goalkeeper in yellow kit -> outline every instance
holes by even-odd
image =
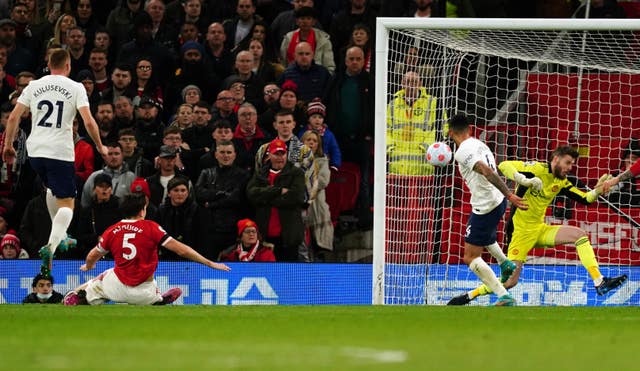
[[[527,200],[529,206],[528,210],[512,209],[507,231],[512,236],[508,249],[508,259],[514,262],[517,267],[510,277],[500,277],[506,289],[516,286],[528,253],[535,247],[549,247],[565,244],[574,244],[581,262],[593,280],[597,294],[602,295],[618,287],[627,279],[627,275],[609,278],[601,275],[593,249],[586,232],[578,227],[567,225],[548,225],[544,223],[546,210],[557,195],[562,194],[585,205],[594,202],[602,192],[603,186],[609,175],[602,176],[594,190],[584,192],[576,188],[567,178],[578,156],[578,152],[570,146],[561,146],[553,150],[550,163],[538,162],[506,161],[499,164],[498,168],[505,176],[518,184],[516,194]],[[488,287],[482,285],[477,288],[464,294],[451,299],[447,305],[465,305],[478,296],[492,293]]]

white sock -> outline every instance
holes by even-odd
[[[507,258],[497,242],[494,242],[493,244],[485,246],[485,247],[490,254],[497,260],[498,264],[502,264],[503,262],[507,260]]]
[[[57,213],[58,209],[57,199],[56,198],[52,193],[51,189],[47,189],[45,199],[48,212],[52,221]]]
[[[71,222],[73,216],[73,212],[71,208],[65,207],[61,207],[58,211],[53,219],[51,232],[48,243],[51,250],[53,254],[59,244],[67,235],[67,229]]]
[[[487,287],[489,287],[496,295],[501,296],[509,294],[506,289],[505,289],[487,263],[480,257],[473,259],[469,267]]]

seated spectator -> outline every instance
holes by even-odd
[[[277,261],[298,262],[298,248],[303,243],[305,231],[302,215],[302,211],[305,206],[305,176],[303,172],[287,160],[287,146],[281,139],[275,139],[268,144],[268,151],[267,162],[256,170],[247,187],[247,194],[249,201],[256,207],[256,219],[261,235],[266,236],[265,240],[274,244]]]
[[[201,250],[204,239],[203,234],[207,232],[205,221],[207,220],[198,204],[194,202],[193,197],[190,197],[190,183],[188,179],[178,176],[168,181],[167,188],[167,200],[159,206],[157,221],[165,229],[167,233],[177,240],[190,246],[197,250]],[[174,253],[163,247],[159,248],[159,258],[163,260],[185,260]]]
[[[137,177],[132,183],[130,190],[132,194],[135,193],[141,193],[145,195],[146,207],[147,207],[146,214],[146,220],[152,220],[157,221],[157,217],[158,209],[155,205],[150,202],[151,195],[149,186],[146,180],[141,177]]]
[[[176,169],[182,174],[188,175],[190,178],[193,173],[193,179],[197,178],[195,159],[193,157],[188,144],[183,141],[182,132],[178,127],[167,127],[163,133],[163,140],[162,144],[172,147],[176,153]]]
[[[285,65],[289,65],[296,60],[297,47],[301,42],[305,42],[310,46],[311,56],[315,63],[324,67],[331,73],[334,73],[336,67],[333,50],[332,41],[327,33],[317,28],[313,27],[316,18],[315,11],[312,7],[301,7],[295,11],[296,22],[298,29],[287,33],[282,41],[280,48],[281,58]]]
[[[257,112],[260,114],[267,110],[271,108],[274,111],[279,109],[280,87],[274,82],[267,82],[263,89],[264,111],[262,112]]]
[[[271,81],[275,81],[284,70],[284,67],[280,65],[279,70],[279,74],[276,73],[276,68],[273,63],[266,60],[265,54],[265,47],[263,42],[257,39],[252,39],[247,50],[249,50],[253,56],[253,66],[252,70],[262,82]]]
[[[109,87],[110,87],[111,83],[109,77],[107,68],[108,62],[107,56],[108,52],[103,49],[93,49],[90,53],[89,60],[89,64],[90,70],[94,79],[94,91],[100,94]]]
[[[301,138],[302,142],[312,150],[314,154],[314,161],[317,165],[318,169],[318,183],[316,197],[309,205],[307,223],[311,230],[313,256],[318,257],[322,255],[320,249],[333,250],[333,245],[334,229],[331,218],[329,207],[326,201],[325,188],[328,186],[331,176],[328,159],[324,155],[322,145],[323,139],[318,132],[311,130],[304,133]]]
[[[101,98],[100,93],[96,88],[96,84],[94,76],[91,70],[83,69],[78,72],[75,77],[75,81],[82,83],[85,88],[89,101],[91,107],[96,107]]]
[[[21,248],[20,239],[15,235],[13,231],[11,231],[4,235],[0,241],[0,259],[29,259],[29,255],[27,251]]]
[[[618,183],[618,185],[612,188],[612,189],[608,196],[608,201],[620,207],[640,207],[640,188],[637,183],[638,178],[632,177],[632,178]],[[634,163],[640,159],[640,140],[633,137],[623,151],[622,156],[622,160],[624,167],[624,171],[628,171]]]
[[[308,131],[313,131],[319,134],[322,140],[322,155],[327,157],[331,168],[337,170],[342,165],[340,148],[334,135],[324,122],[326,115],[326,106],[318,99],[314,99],[307,107],[308,125],[300,130],[298,137],[302,139],[303,135]]]
[[[216,75],[223,79],[232,74],[232,70],[234,57],[229,48],[226,47],[226,41],[227,37],[222,24],[218,22],[209,24],[206,36],[205,51],[208,61],[211,64]]]
[[[143,58],[138,60],[135,66],[136,67],[134,71],[132,85],[136,89],[138,97],[146,96],[150,97],[162,105],[164,101],[164,96],[162,88],[157,77],[154,73],[153,62],[147,58]]]
[[[305,103],[298,98],[298,88],[296,83],[290,80],[286,80],[282,85],[281,88],[278,88],[279,93],[277,102],[273,104],[264,112],[259,117],[258,124],[268,136],[273,136],[274,130],[273,124],[275,121],[275,114],[282,110],[287,110],[293,113],[296,126],[293,130],[294,133],[298,133],[303,128],[307,121],[307,118],[305,110]]]
[[[83,188],[81,199],[81,207],[90,207],[93,193],[94,178],[100,174],[106,174],[111,176],[113,185],[113,194],[119,198],[129,193],[131,184],[136,177],[134,173],[129,170],[128,165],[124,161],[121,144],[116,142],[107,144],[108,153],[105,159],[106,164],[103,169],[96,171],[89,176]]]
[[[338,65],[338,69],[343,71],[346,67],[345,65],[346,51],[353,46],[358,46],[364,51],[364,64],[363,69],[368,72],[371,73],[373,69],[373,64],[375,61],[375,56],[373,50],[373,43],[376,36],[371,34],[371,31],[367,25],[363,23],[359,23],[354,25],[349,42],[346,46],[340,49],[340,51],[336,57],[336,64]]]
[[[233,92],[236,97],[236,106],[246,101],[250,102],[255,106],[260,106],[262,103],[262,92],[265,82],[253,71],[254,65],[254,55],[248,51],[244,50],[239,52],[236,56],[234,68],[235,73],[227,77],[222,84],[225,88]],[[241,87],[243,95],[238,94]]]
[[[162,121],[160,113],[161,109],[161,105],[150,97],[143,96],[136,110],[135,134],[139,148],[141,148],[143,156],[152,162],[155,158],[162,143],[163,133],[165,126]]]
[[[216,144],[215,157],[218,165],[206,168],[201,172],[197,182],[195,194],[197,202],[206,210],[209,226],[207,235],[208,241],[204,244],[205,250],[199,252],[204,256],[215,260],[224,248],[234,243],[236,239],[235,224],[237,220],[248,215],[247,205],[245,193],[247,184],[250,176],[249,172],[235,165],[236,153],[234,145],[231,141],[225,140]]]
[[[237,0],[236,15],[234,18],[225,20],[223,24],[226,37],[226,41],[225,45],[226,49],[231,50],[245,38],[249,33],[249,31],[254,23],[263,19],[258,14],[255,14],[256,8],[253,0]]]
[[[118,197],[113,195],[113,185],[111,176],[105,173],[99,173],[93,179],[93,189],[89,206],[81,208],[78,214],[78,218],[76,225],[75,237],[78,242],[78,246],[64,253],[64,258],[83,259],[87,254],[98,242],[98,238],[107,228],[120,220],[122,216],[119,210]]]
[[[31,288],[32,286],[32,292],[23,299],[22,304],[60,304],[63,298],[63,295],[53,289],[54,278],[50,275],[45,276],[40,273],[33,278]]]
[[[238,120],[237,115],[235,110],[236,106],[236,100],[235,96],[233,92],[229,90],[223,90],[218,93],[216,100],[209,116],[209,122],[216,122],[220,120],[226,120],[230,122],[234,128],[237,126]]]
[[[121,95],[115,99],[114,103],[115,107],[115,111],[114,126],[119,130],[126,128],[133,128],[135,124],[134,108],[132,100],[128,96]]]
[[[271,248],[265,246],[262,240],[257,226],[255,222],[249,219],[242,219],[237,222],[237,244],[233,245],[221,252],[219,261],[236,262],[276,262],[275,256]]]
[[[118,64],[113,70],[111,74],[111,87],[105,89],[102,93],[103,99],[115,102],[119,96],[126,96],[133,100],[137,95],[136,87],[132,85],[132,67],[127,64]]]
[[[192,106],[199,102],[202,98],[202,93],[199,87],[195,85],[188,85],[183,88],[181,92],[182,102],[188,104]]]
[[[210,121],[211,117],[209,110],[209,104],[204,101],[200,101],[193,107],[194,119],[193,124],[191,128],[187,129],[183,132],[183,141],[188,144],[194,158],[199,158],[206,153],[210,151],[211,139],[212,133],[214,128]]]

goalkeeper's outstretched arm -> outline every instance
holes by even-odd
[[[487,165],[481,161],[477,161],[474,165],[473,170],[476,172],[481,174],[493,185],[515,206],[519,208],[524,210],[528,209],[528,206],[524,200],[513,193],[504,182],[496,172]]]

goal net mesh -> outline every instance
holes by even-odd
[[[386,82],[386,201],[384,257],[384,304],[446,304],[449,299],[476,287],[481,283],[462,261],[465,228],[470,210],[469,193],[454,164],[441,168],[433,168],[425,160],[426,147],[434,141],[447,141],[446,119],[457,113],[465,113],[473,124],[473,135],[489,145],[496,157],[496,163],[506,160],[547,161],[551,151],[559,145],[568,144],[577,148],[580,156],[569,177],[579,189],[595,186],[599,176],[606,173],[616,174],[625,169],[624,155],[640,155],[640,145],[631,139],[640,137],[640,63],[637,33],[629,31],[551,31],[390,29],[388,35],[388,64],[382,77]],[[598,297],[587,271],[581,265],[573,245],[534,249],[528,256],[519,285],[510,290],[520,305],[637,305],[639,300],[634,287],[635,267],[640,261],[637,226],[640,221],[640,193],[635,193],[635,182],[630,182],[606,198],[586,207],[564,197],[557,197],[547,211],[546,223],[575,225],[587,231],[604,275],[629,274],[631,280],[613,295]],[[505,233],[505,224],[509,216],[508,210],[498,229],[498,242],[506,253],[508,244]],[[478,297],[472,304],[485,305],[495,301],[495,295]],[[486,252],[483,257],[499,275],[499,267]]]

